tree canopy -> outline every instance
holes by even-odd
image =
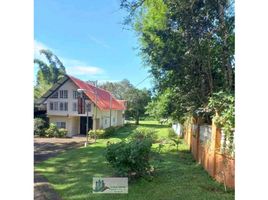
[[[100,87],[109,91],[117,98],[123,100],[127,100],[127,109],[125,113],[127,119],[131,118],[135,118],[136,124],[139,124],[139,118],[145,115],[146,108],[147,105],[151,99],[151,93],[150,91],[146,89],[142,89],[142,90],[136,88],[126,79],[125,79],[119,82],[106,82],[100,85]]]
[[[133,0],[135,1],[121,0],[121,7],[127,10],[129,14],[126,18],[126,22],[136,31],[140,42],[140,49],[141,55],[146,65],[150,67],[150,71],[155,79],[155,90],[159,93],[158,98],[159,102],[163,101],[163,95],[169,92],[171,101],[167,101],[171,106],[165,106],[170,115],[177,119],[182,119],[186,114],[191,113],[198,109],[207,107],[211,96],[220,91],[227,91],[232,94],[234,93],[234,24],[233,3],[226,0],[196,0],[192,1],[186,0]]]
[[[35,86],[34,87],[34,98],[36,99],[40,97],[47,91],[51,88],[53,84],[57,82],[60,79],[66,74],[66,71],[64,66],[57,56],[54,54],[49,50],[43,50],[40,50],[40,54],[44,55],[48,62],[47,64],[43,61],[39,59],[34,58],[34,63],[38,65],[37,77],[37,81]]]

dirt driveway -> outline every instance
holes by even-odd
[[[78,137],[68,138],[34,138],[34,162],[37,163],[41,162],[45,160],[58,154],[59,153],[69,149],[84,146],[85,140],[86,142],[86,137],[80,137],[76,136]]]
[[[75,137],[71,138],[34,138],[34,164],[36,164],[45,160],[51,157],[55,156],[59,153],[72,148],[76,148],[84,146],[85,140],[86,142],[86,137]],[[61,199],[58,195],[53,189],[45,178],[39,174],[35,172],[34,173],[34,199],[37,200],[61,200]]]

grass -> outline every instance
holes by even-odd
[[[190,200],[212,200],[234,199],[234,191],[224,192],[224,186],[216,182],[203,170],[203,168],[194,161],[186,145],[180,145],[178,153],[173,146],[165,145],[161,152],[160,159],[155,159],[151,162],[156,166],[156,172],[152,181],[141,179],[129,184],[129,190],[128,194],[92,194],[92,177],[113,177],[114,171],[105,159],[104,154],[107,141],[111,141],[115,142],[125,138],[133,132],[138,126],[133,125],[120,128],[113,138],[105,139],[99,139],[95,144],[77,149],[69,150],[39,164],[34,168],[47,178],[54,188],[64,200],[80,200],[84,199],[111,200],[117,199],[122,200],[171,200],[175,199]],[[157,129],[159,137],[166,137],[168,133],[167,131],[168,127],[152,121],[141,122],[140,126]],[[157,149],[158,145],[154,143],[153,147],[154,151]]]

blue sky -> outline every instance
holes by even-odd
[[[43,59],[39,55],[38,50],[45,48],[52,50],[61,60],[67,69],[67,73],[77,77],[83,80],[97,80],[101,82],[106,81],[119,81],[126,78],[133,84],[136,85],[149,75],[148,70],[142,63],[141,59],[138,55],[138,50],[134,49],[138,47],[137,37],[133,31],[123,29],[122,21],[126,13],[119,9],[120,0],[35,0],[34,5],[34,23],[35,57]],[[137,86],[140,88],[146,87],[151,89],[152,86],[150,78]],[[37,70],[37,66],[35,66],[35,74]]]

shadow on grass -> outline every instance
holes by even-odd
[[[117,130],[116,134],[111,138],[97,141],[97,143],[77,149],[70,150],[37,165],[37,170],[46,177],[63,199],[94,199],[101,200],[126,199],[133,200],[139,199],[143,200],[152,199],[209,199],[217,200],[224,199],[234,199],[233,193],[224,193],[224,189],[222,185],[214,181],[202,167],[195,162],[189,150],[183,145],[178,151],[173,148],[166,146],[160,154],[160,159],[154,156],[151,162],[155,167],[155,175],[151,182],[141,179],[129,184],[129,192],[127,195],[119,194],[92,194],[92,177],[109,177],[113,176],[115,171],[108,163],[105,158],[106,141],[110,140],[123,139],[129,136],[138,126],[134,125],[128,125]],[[147,124],[142,124],[139,126],[148,127],[163,127],[163,125]]]

